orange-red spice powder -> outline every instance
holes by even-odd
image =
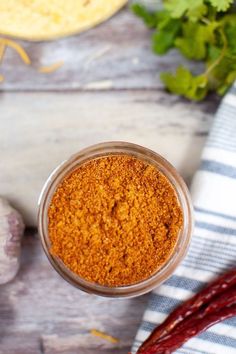
[[[48,226],[51,243],[51,253],[61,259],[66,267],[86,280],[111,287],[133,284],[149,277],[159,269],[168,259],[172,253],[183,223],[183,214],[175,190],[165,176],[153,166],[139,159],[126,155],[112,155],[92,160],[79,167],[63,179],[53,195],[48,212]]]

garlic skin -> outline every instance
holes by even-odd
[[[18,272],[20,264],[21,240],[24,232],[25,226],[22,217],[17,210],[11,207],[7,200],[0,198],[0,284],[4,284],[12,280]]]

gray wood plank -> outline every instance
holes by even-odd
[[[120,300],[97,297],[82,292],[68,284],[52,269],[41,248],[38,235],[32,231],[26,234],[23,243],[22,265],[17,277],[10,283],[1,287],[0,296],[0,354],[79,354],[105,353],[127,354],[140,321],[148,299],[148,295],[137,298]],[[92,328],[98,329],[117,337],[120,341],[116,344],[112,344],[89,333]]]
[[[126,7],[126,8],[104,23],[82,34],[59,40],[37,43],[22,41],[18,41],[26,50],[32,60],[32,67],[26,66],[14,51],[8,48],[0,72],[5,76],[5,81],[0,84],[0,90],[27,90],[31,91],[40,90],[66,90],[123,89],[143,89],[150,88],[155,89],[163,86],[158,78],[161,70],[173,70],[177,65],[187,63],[176,51],[167,56],[158,57],[153,54],[150,47],[150,40],[151,32]],[[42,74],[37,72],[38,67],[64,60],[64,65],[56,72],[49,74]],[[196,63],[188,63],[194,71],[199,71],[202,66]]]
[[[0,194],[9,199],[22,212],[27,225],[36,225],[37,201],[43,185],[52,170],[65,159],[82,148],[98,142],[114,140],[128,141],[149,147],[163,155],[175,165],[188,181],[198,166],[201,151],[209,128],[216,103],[210,101],[199,104],[188,102],[160,91],[115,92],[80,93],[10,93],[0,94],[0,130],[2,134],[0,141],[1,158],[0,163]]]
[[[27,225],[36,225],[37,201],[43,185],[52,170],[61,162],[82,148],[98,142],[116,140],[128,141],[149,147],[163,155],[174,164],[189,182],[198,165],[201,152],[212,118],[212,113],[218,105],[213,101],[209,101],[199,104],[189,102],[159,91],[122,91],[124,92],[76,93],[10,93],[0,94],[0,129],[2,133],[0,141],[1,158],[0,163],[0,194],[9,199],[22,212]]]

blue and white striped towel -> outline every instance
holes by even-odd
[[[173,276],[151,294],[150,300],[141,325],[139,329],[131,352],[135,354],[137,349],[147,337],[157,324],[161,323],[173,309],[200,289],[211,279],[220,273],[236,265],[236,83],[225,97],[218,111],[210,134],[203,152],[200,168],[193,179],[192,188],[192,195],[195,211],[195,229],[188,255],[175,272]],[[231,318],[210,328],[205,332],[190,340],[181,348],[174,353],[181,354],[236,354],[236,318]]]

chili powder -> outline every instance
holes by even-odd
[[[52,197],[48,212],[48,227],[51,244],[51,254],[58,257],[70,270],[86,280],[105,286],[113,287],[133,284],[148,278],[167,262],[173,251],[183,224],[183,213],[174,188],[165,176],[154,166],[129,155],[109,155],[86,162],[73,171],[62,180]]]

